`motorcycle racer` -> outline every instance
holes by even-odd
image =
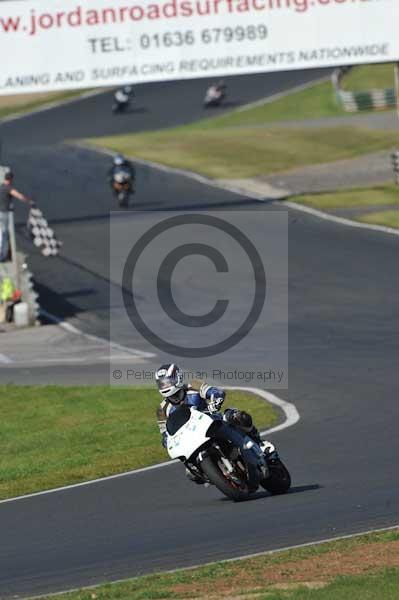
[[[114,94],[114,99],[113,112],[118,112],[126,110],[129,106],[131,100],[134,96],[133,87],[128,85],[123,87],[116,90]]]
[[[154,375],[160,393],[163,399],[157,410],[157,420],[162,438],[162,445],[166,448],[167,441],[166,420],[179,406],[186,405],[194,407],[200,411],[219,412],[227,395],[224,390],[200,381],[194,381],[186,385],[183,380],[183,371],[174,363],[161,365]],[[261,440],[259,433],[254,425],[250,414],[235,408],[228,408],[224,411],[223,419],[231,426],[239,430],[250,437],[266,452],[268,447],[272,446],[269,442]],[[193,477],[191,473],[187,471],[187,476],[198,484],[204,482]]]

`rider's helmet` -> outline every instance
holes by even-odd
[[[155,374],[155,378],[159,391],[162,396],[173,404],[178,404],[184,399],[184,391],[183,372],[176,364],[164,364],[159,367]]]
[[[128,95],[132,94],[133,90],[132,86],[131,86],[128,85],[123,87],[123,92],[127,95]]]
[[[119,154],[118,154],[113,158],[113,162],[114,166],[121,166],[125,164],[126,160],[123,155]]]
[[[224,80],[222,78],[221,81],[220,79],[216,85],[217,89],[222,90],[226,88],[226,85]]]

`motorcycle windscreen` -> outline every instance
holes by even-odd
[[[213,422],[212,418],[205,414],[193,409],[191,412],[191,418],[181,427],[177,431],[174,435],[169,434],[167,445],[167,449],[168,453],[171,458],[182,458],[188,459],[210,438],[207,434],[210,426]]]
[[[189,406],[184,405],[175,409],[170,415],[167,420],[166,424],[166,428],[169,435],[173,435],[184,425],[190,420],[191,416],[191,412]]]

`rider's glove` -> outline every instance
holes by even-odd
[[[166,431],[165,430],[162,434],[162,446],[165,448],[167,448],[167,443],[168,435]]]
[[[211,400],[212,395],[223,398],[224,400],[225,396],[225,391],[217,387],[208,385],[209,384],[203,383],[200,387],[199,391],[201,398],[203,398],[207,400]]]
[[[224,401],[224,397],[214,395],[213,393],[207,403],[209,411],[212,413],[219,412],[222,405]]]

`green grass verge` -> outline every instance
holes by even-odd
[[[351,127],[312,129],[289,129],[248,127],[200,130],[190,125],[177,128],[153,132],[90,139],[85,142],[134,157],[156,162],[173,167],[177,167],[197,172],[211,178],[248,178],[312,164],[325,163],[336,160],[349,158],[376,151],[394,148],[397,144],[397,134],[393,132],[383,132]]]
[[[0,386],[0,499],[88,480],[168,460],[167,452],[161,446],[155,414],[159,401],[158,391],[149,388],[75,387],[36,387]],[[257,426],[264,428],[277,422],[277,414],[271,406],[252,394],[229,391],[226,403],[250,411]]]
[[[85,89],[83,90],[75,90],[57,93],[39,94],[37,99],[33,99],[26,102],[27,103],[18,101],[18,103],[14,102],[12,97],[9,100],[9,105],[6,97],[0,98],[0,119],[9,116],[29,112],[37,108],[39,108],[49,103],[60,102],[80,96],[90,90]],[[35,94],[29,96],[29,98],[34,98]]]
[[[197,127],[202,129],[209,128],[219,128],[239,126],[248,126],[286,120],[310,120],[320,118],[348,115],[336,98],[331,81],[316,84],[306,89],[289,94],[271,102],[266,102],[259,106],[245,110],[235,111],[215,118],[203,120],[197,123]],[[394,84],[394,64],[384,64],[382,65],[370,65],[355,67],[343,78],[342,83],[343,89],[353,91],[363,91],[375,88],[379,89],[392,88]]]
[[[379,225],[395,228],[399,228],[399,211],[392,211],[388,210],[386,211],[382,211],[371,213],[358,217],[357,220],[364,223]]]
[[[366,91],[372,89],[379,89],[394,88],[394,64],[390,63],[389,64],[369,65],[359,66],[353,67],[349,73],[342,79],[342,88],[349,91]]]
[[[323,210],[345,208],[350,208],[385,205],[399,205],[399,190],[398,186],[390,185],[384,186],[377,186],[370,188],[353,189],[335,192],[296,196],[293,200],[298,203],[315,208]]]
[[[62,595],[65,600],[110,600],[179,599],[194,598],[202,600],[216,599],[237,600],[328,600],[397,600],[399,584],[399,530],[384,532],[288,551],[281,552],[238,561],[214,563],[208,566],[171,573],[146,576],[111,585],[105,585]],[[390,568],[385,568],[384,563],[389,564]]]

